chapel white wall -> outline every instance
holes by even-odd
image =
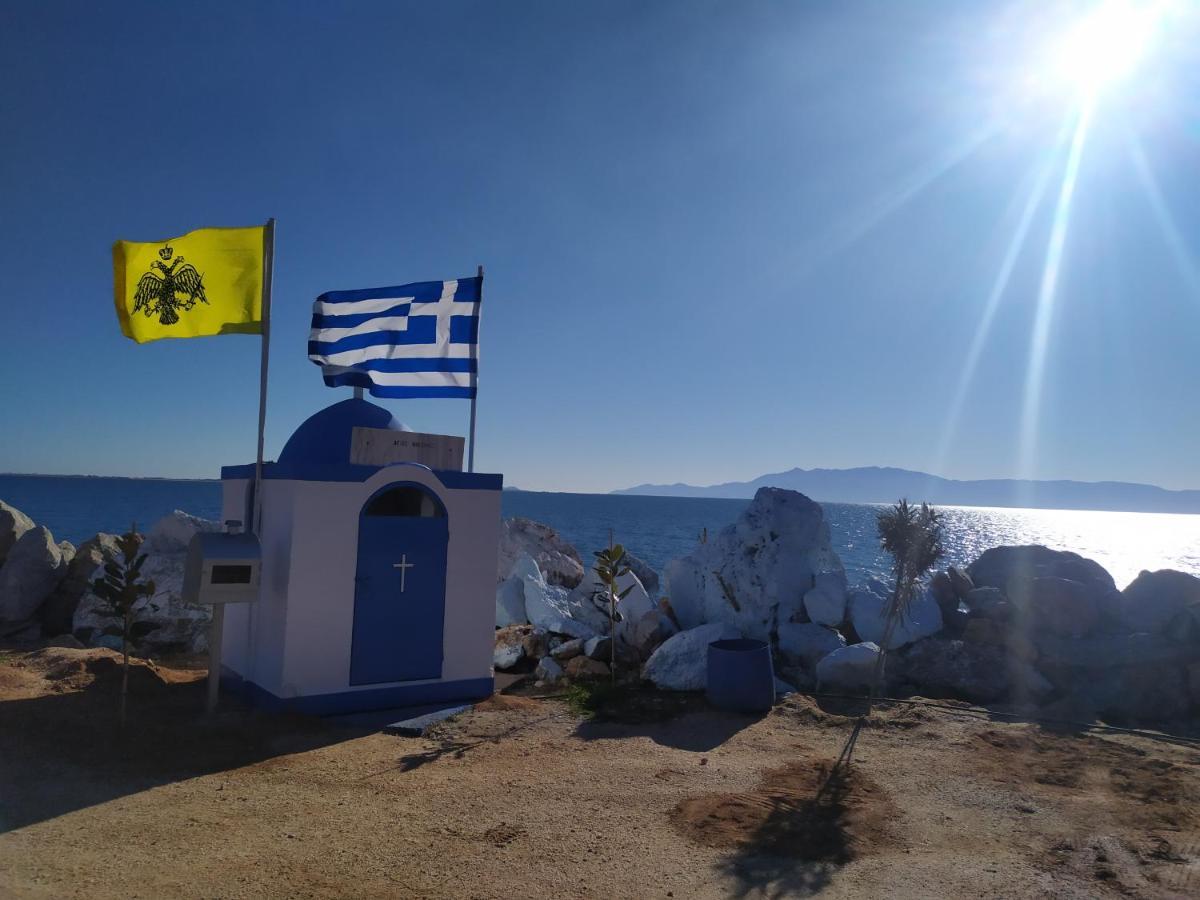
[[[456,490],[446,488],[432,471],[420,466],[399,464],[382,468],[363,483],[264,479],[262,592],[258,603],[232,606],[226,612],[223,653],[227,666],[277,696],[283,698],[470,679],[490,678],[494,632],[494,587],[502,495],[496,490]],[[440,498],[447,509],[449,534],[443,633],[443,666],[441,679],[351,686],[349,680],[351,658],[359,516],[366,501],[379,490],[398,482],[418,483]],[[223,508],[227,513],[245,502],[248,480],[225,481]]]
[[[281,688],[285,656],[285,633],[288,614],[288,601],[294,508],[297,482],[265,478],[262,483],[263,497],[261,543],[262,561],[259,600],[253,603],[227,605],[223,630],[222,655],[224,666],[276,695]],[[231,480],[222,483],[229,486],[223,492],[223,510],[235,509],[246,500],[249,480]]]
[[[490,677],[494,628],[494,579],[500,515],[500,491],[446,489],[434,473],[424,467],[399,464],[385,467],[364,482],[297,482],[293,520],[289,609],[286,639],[286,654],[280,696],[288,697],[313,694],[377,689],[391,684],[412,685]],[[399,482],[416,482],[440,498],[447,509],[449,531],[443,633],[443,663],[441,679],[350,686],[350,677],[359,515],[368,499],[383,488]]]

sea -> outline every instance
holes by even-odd
[[[947,565],[966,564],[992,545],[1036,543],[1077,552],[1102,564],[1122,588],[1142,570],[1174,569],[1200,575],[1200,515],[974,507],[943,507]],[[730,499],[505,491],[502,500],[503,515],[527,517],[550,525],[577,548],[585,562],[609,542],[609,534],[660,573],[669,560],[688,554],[705,532],[711,537],[735,520],[750,500]],[[176,509],[213,520],[220,517],[220,485],[218,481],[22,475],[0,475],[0,498],[51,530],[56,539],[79,543],[99,531],[120,532],[135,523],[142,530]],[[852,583],[887,574],[888,562],[878,546],[874,522],[881,506],[823,502],[834,545]]]

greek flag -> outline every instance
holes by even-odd
[[[314,303],[308,357],[321,367],[326,386],[366,387],[373,396],[395,398],[446,397],[474,398],[476,391],[481,276],[456,280],[423,282],[391,287],[322,293]]]

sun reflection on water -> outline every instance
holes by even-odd
[[[968,562],[990,547],[1002,544],[1043,544],[1054,549],[1067,549],[1097,561],[1112,574],[1119,588],[1123,588],[1144,569],[1174,568],[1200,575],[1200,516],[1183,514],[1115,512],[1110,511],[945,507],[946,526],[954,562]]]

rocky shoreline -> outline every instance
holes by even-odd
[[[609,676],[614,641],[619,676],[667,690],[703,690],[708,642],[742,636],[770,642],[780,690],[863,691],[880,652],[888,585],[873,579],[852,587],[834,550],[821,505],[794,491],[764,487],[737,521],[658,573],[633,556],[622,582],[615,634],[594,573],[551,527],[523,518],[504,520],[498,556],[494,665],[498,672],[528,673],[545,684]],[[1179,720],[1200,711],[1200,578],[1176,571],[1144,572],[1122,591],[1100,564],[1070,552],[1033,545],[990,548],[965,567],[940,571],[927,582],[887,649],[886,693],[949,698],[1075,719],[1129,722]],[[119,646],[119,623],[103,615],[89,584],[106,555],[115,552],[115,535],[98,534],[74,548],[0,500],[0,640],[11,646]],[[138,608],[141,655],[198,654],[206,651],[209,610],[182,602],[182,582],[187,543],[197,531],[217,530],[220,524],[176,511],[150,527],[143,547],[156,592]]]
[[[1200,578],[1171,570],[1144,572],[1121,592],[1102,566],[1075,553],[1033,545],[990,548],[968,565],[934,574],[889,642],[885,680],[888,695],[949,698],[1076,720],[1158,722],[1188,717],[1200,710]],[[769,641],[781,689],[863,692],[870,679],[880,650],[889,586],[875,579],[851,587],[833,548],[821,505],[796,492],[763,487],[736,523],[665,567],[662,598],[654,600],[636,573],[626,577],[627,597],[618,603],[617,656],[620,673],[668,690],[701,690],[706,684],[706,646],[711,641],[735,636]],[[521,520],[508,520],[497,597],[496,670],[531,672],[543,682],[608,674],[608,617],[593,597],[597,585],[582,574],[583,562],[551,529]],[[543,573],[537,559],[555,559],[553,573]]]
[[[56,543],[50,531],[0,500],[0,640],[13,645],[121,648],[119,620],[106,615],[90,586],[105,558],[117,554],[116,534],[98,533],[77,547],[65,541]],[[182,598],[183,571],[188,543],[197,531],[219,531],[220,523],[195,517],[178,510],[155,523],[146,534],[141,550],[148,556],[141,573],[155,584],[155,592],[135,605],[139,654],[150,656],[206,652],[210,609],[185,603]]]

